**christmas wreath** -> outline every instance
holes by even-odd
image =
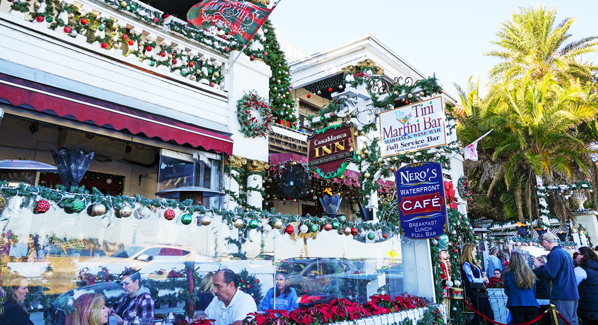
[[[265,137],[271,131],[272,115],[272,108],[258,95],[253,90],[249,93],[244,95],[237,103],[237,117],[241,128],[240,130],[246,138]],[[253,110],[259,112],[259,118],[258,118],[252,114]]]
[[[465,176],[463,176],[459,178],[458,183],[458,190],[460,197],[467,200],[468,202],[471,198],[473,193],[471,187],[469,179]]]

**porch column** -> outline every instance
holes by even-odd
[[[235,170],[235,168],[239,169],[244,167],[247,163],[247,160],[243,157],[234,156],[230,156],[229,159],[230,164],[229,165],[231,169],[230,176],[226,176],[226,182],[228,186],[228,190],[233,193],[238,198],[239,196],[240,186],[234,177],[239,177],[239,172]],[[231,194],[227,194],[225,198],[227,204],[226,206],[228,210],[234,210],[238,205]]]
[[[256,208],[261,209],[262,205],[263,198],[261,192],[249,189],[263,189],[263,177],[261,174],[269,167],[269,163],[261,161],[253,160],[248,166],[249,175],[247,181],[247,204]]]

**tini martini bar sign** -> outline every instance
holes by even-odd
[[[431,99],[380,113],[381,156],[386,157],[446,145],[447,141],[446,136],[446,127],[445,112],[442,97],[436,97]]]

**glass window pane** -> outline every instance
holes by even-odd
[[[190,186],[193,186],[194,166],[193,162],[189,162],[165,156],[161,156],[158,180],[158,191],[162,191],[174,188],[178,188]]]

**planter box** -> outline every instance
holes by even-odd
[[[504,292],[504,289],[500,288],[494,289],[491,288],[487,289],[489,294],[489,298],[490,304],[494,312],[495,320],[496,321],[501,323],[506,324],[508,319],[509,311],[506,307],[507,301],[508,298]]]
[[[414,325],[419,319],[421,319],[427,308],[418,308],[389,314],[378,315],[371,317],[364,318],[355,320],[336,323],[330,323],[337,325],[362,325],[379,324],[383,325],[392,324],[397,324],[408,318],[412,320]],[[443,308],[440,310],[443,311]]]

